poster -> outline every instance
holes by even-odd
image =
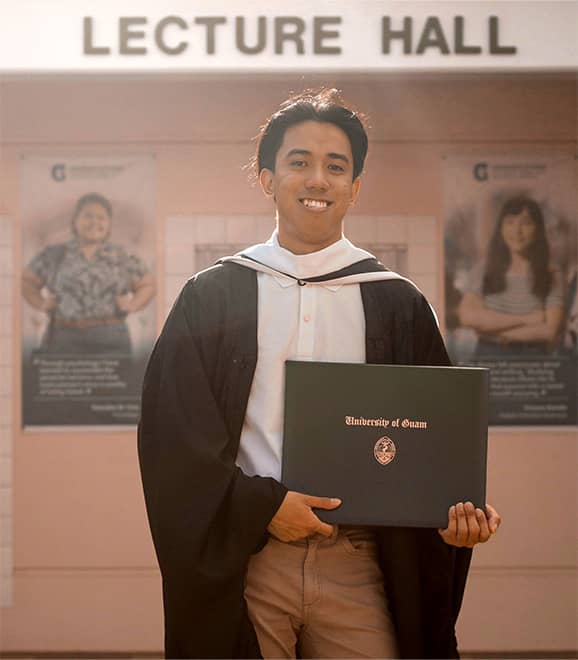
[[[22,246],[23,269],[21,281],[22,307],[22,419],[24,427],[131,426],[138,422],[142,376],[156,333],[154,247],[155,243],[154,158],[147,155],[121,156],[73,156],[28,155],[21,158]]]
[[[577,227],[576,159],[572,156],[535,154],[522,156],[448,156],[445,166],[445,295],[447,340],[451,359],[458,365],[484,366],[490,368],[490,424],[503,426],[564,426],[577,424],[577,353],[578,305],[576,289]]]

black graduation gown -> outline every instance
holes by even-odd
[[[256,635],[247,615],[243,592],[247,560],[267,542],[266,528],[285,496],[286,488],[272,478],[247,476],[234,464],[257,357],[257,272],[230,262],[203,271],[187,282],[169,315],[149,361],[144,380],[138,438],[139,458],[149,521],[163,580],[166,657],[243,658],[261,657]],[[463,593],[471,552],[446,545],[435,530],[417,528],[381,528],[377,531],[381,564],[401,657],[458,657],[454,629]],[[450,363],[429,305],[414,287],[400,279],[360,284],[366,320],[366,360],[371,363],[445,365]],[[371,258],[339,272],[340,275],[385,269]]]

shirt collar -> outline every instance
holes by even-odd
[[[243,250],[242,253],[270,267],[301,279],[319,276],[339,270],[364,259],[373,258],[372,254],[353,245],[348,239],[343,236],[336,242],[321,250],[309,254],[297,255],[279,245],[277,230],[275,230],[268,241]],[[282,287],[293,286],[298,282],[280,276],[274,278]],[[331,290],[338,290],[341,285],[332,285],[325,287]]]

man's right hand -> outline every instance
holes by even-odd
[[[313,511],[312,508],[331,510],[337,508],[341,503],[340,499],[318,497],[292,491],[288,491],[282,503],[267,528],[269,533],[281,541],[286,542],[299,540],[315,533],[320,533],[326,536],[331,536],[333,529],[332,525],[322,522]]]

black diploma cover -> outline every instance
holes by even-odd
[[[312,495],[341,498],[343,504],[334,511],[316,510],[320,518],[331,523],[395,526],[446,527],[449,506],[458,502],[472,501],[479,508],[485,507],[488,407],[488,370],[479,368],[379,365],[286,361],[286,370],[282,481],[289,489]]]

